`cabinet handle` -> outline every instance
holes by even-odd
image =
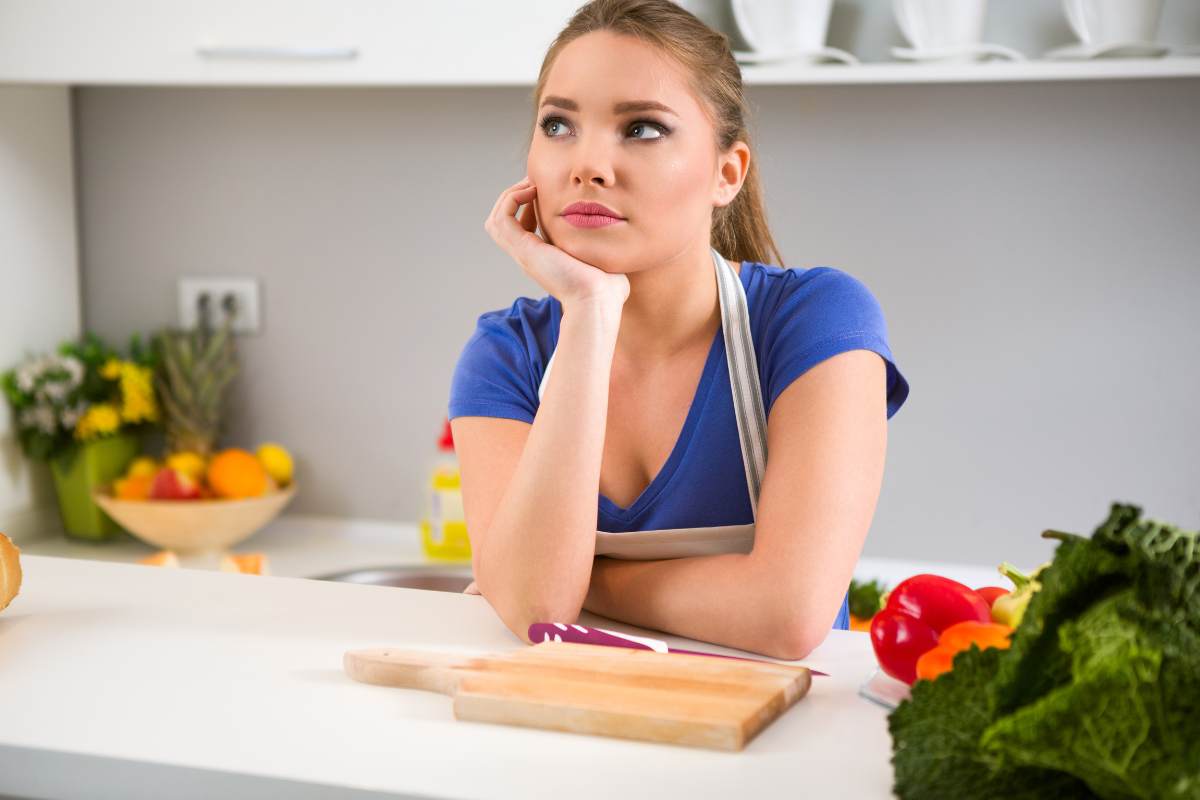
[[[212,45],[200,44],[196,48],[197,54],[204,57],[247,59],[261,58],[268,59],[313,60],[346,60],[358,58],[358,49],[353,47],[257,46]]]

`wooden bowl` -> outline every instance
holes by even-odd
[[[108,487],[97,490],[92,495],[95,502],[115,521],[136,537],[154,546],[183,553],[222,550],[238,544],[262,528],[278,515],[296,493],[297,485],[293,484],[259,497],[242,499],[169,500],[124,500],[113,497]]]

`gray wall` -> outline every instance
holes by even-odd
[[[909,401],[890,423],[888,470],[865,554],[946,561],[1039,563],[1052,549],[1038,537],[1046,527],[1090,533],[1114,499],[1142,504],[1150,516],[1200,528],[1200,429],[1195,410],[1200,387],[1200,157],[1200,79],[885,86],[753,87],[750,93],[771,223],[789,267],[835,266],[863,279],[884,305],[897,362],[913,387]],[[302,491],[292,511],[415,521],[455,359],[480,313],[543,292],[491,242],[481,224],[499,192],[522,176],[529,105],[526,89],[257,89],[90,87],[75,90],[85,326],[111,338],[175,322],[175,281],[181,275],[247,275],[261,278],[264,331],[239,341],[245,370],[233,387],[229,442],[246,445],[277,438],[296,452]]]

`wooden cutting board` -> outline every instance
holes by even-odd
[[[515,725],[726,750],[741,750],[755,735],[807,693],[811,682],[810,670],[797,666],[577,643],[547,641],[510,653],[479,656],[423,651],[384,649],[347,651],[343,668],[352,679],[371,684],[434,691],[453,696],[456,719]]]

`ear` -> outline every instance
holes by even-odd
[[[714,206],[726,206],[734,200],[741,188],[749,169],[751,154],[748,145],[739,140],[734,142],[726,152],[719,155],[718,160],[718,173],[713,198]]]

